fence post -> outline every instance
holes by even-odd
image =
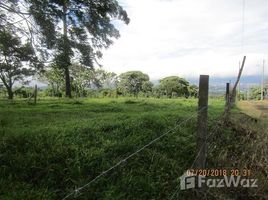
[[[197,158],[195,167],[199,169],[205,168],[206,158],[206,146],[207,126],[207,122],[208,112],[207,114],[208,108],[208,100],[209,80],[209,76],[207,75],[200,75],[199,86],[199,93],[198,110],[197,139]]]
[[[226,97],[225,98],[226,102],[226,106],[229,106],[230,100],[230,83],[226,83]]]

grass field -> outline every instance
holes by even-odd
[[[78,187],[82,186],[107,169],[166,131],[193,115],[197,108],[197,99],[120,99],[60,100],[40,100],[37,105],[30,105],[23,101],[8,102],[1,100],[0,105],[0,136],[1,140],[0,151],[0,199],[60,199]],[[168,199],[178,184],[178,179],[184,171],[190,167],[195,156],[196,115],[173,133],[166,136],[113,170],[83,190],[77,199]],[[213,126],[213,120],[220,116],[223,110],[224,102],[220,100],[214,100],[210,102],[209,111],[210,127]]]

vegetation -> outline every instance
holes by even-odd
[[[197,87],[193,85],[191,86],[189,86],[189,82],[186,80],[182,78],[175,76],[170,76],[172,77],[167,77],[161,80],[160,81],[160,90],[166,95],[170,98],[174,96],[178,96],[182,97],[182,96],[187,98],[191,95],[196,96],[197,94]]]
[[[197,100],[167,100],[142,99],[136,100],[120,98],[118,99],[64,100],[40,100],[36,106],[29,105],[22,101],[17,101],[8,105],[4,100],[0,103],[1,115],[1,143],[0,150],[1,154],[0,199],[59,199],[75,188],[88,182],[99,174],[156,137],[188,118],[196,112]],[[167,199],[178,183],[177,178],[182,174],[184,170],[190,167],[195,155],[195,128],[196,116],[195,116],[174,133],[167,136],[110,173],[105,177],[100,179],[85,190],[78,199]],[[223,101],[214,101],[209,111],[210,117],[215,119],[223,109]]]
[[[100,68],[96,69],[86,68],[77,63],[70,66],[71,86],[75,97],[119,97],[117,96],[130,97],[132,96],[137,97],[172,98],[192,97],[196,99],[198,91],[198,87],[194,85],[190,85],[189,82],[184,79],[177,77],[173,80],[174,77],[167,77],[161,80],[160,79],[160,84],[153,84],[150,80],[148,75],[138,71],[131,71],[120,74],[119,76],[112,72],[108,72]],[[40,88],[39,96],[44,97],[64,97],[64,91],[66,90],[64,82],[64,77],[62,76],[63,70],[52,64],[38,76],[38,80],[48,85],[44,88]],[[15,93],[15,95],[20,98],[27,98],[28,96],[20,94],[21,90]],[[0,88],[0,90],[4,95],[6,91]]]
[[[254,100],[260,100],[261,98],[261,88],[257,86],[253,87],[251,87],[249,93],[249,99]],[[264,96],[266,96],[266,88],[264,88]]]
[[[250,87],[248,91],[244,92],[242,92],[239,94],[239,98],[242,100],[261,100],[261,90],[260,86],[252,86],[254,87]],[[266,85],[264,88],[264,94],[263,92],[264,97],[267,96],[268,87]]]
[[[171,195],[180,199],[197,199],[196,194],[191,190],[176,192],[178,188],[179,178],[187,169],[191,168],[196,160],[196,128],[198,87],[179,76],[164,77],[157,82],[150,80],[149,75],[139,71],[128,71],[121,74],[105,71],[99,63],[104,48],[108,48],[120,35],[113,20],[119,20],[126,24],[130,22],[127,13],[116,0],[95,1],[91,0],[1,0],[0,5],[0,140],[0,199],[61,199],[71,193],[70,198],[85,199],[118,199],[140,200],[153,199],[157,200],[170,199]],[[267,134],[267,122],[260,122],[256,119],[241,113],[236,109],[232,111],[231,118],[221,118],[225,103],[221,97],[217,100],[210,100],[209,111],[209,129],[207,159],[208,168],[230,167],[228,168],[251,168],[262,185],[258,190],[241,188],[206,191],[206,199],[265,199],[267,192]],[[34,91],[32,86],[27,86],[28,81],[34,79],[47,84]],[[260,93],[258,88],[252,88],[250,99],[260,99]],[[78,193],[77,187],[88,186]],[[256,144],[261,148],[261,152],[256,152]],[[34,105],[29,101],[34,97]],[[243,99],[246,94],[240,94]],[[165,132],[165,137],[159,137]],[[262,111],[260,116],[265,116]],[[116,167],[107,171],[112,166]]]
[[[64,78],[62,75],[62,70],[52,65],[50,69],[48,69],[43,73],[41,75],[40,80],[48,84],[48,87],[45,92],[46,94],[46,96],[53,97],[61,97],[63,96],[62,93],[64,90]]]
[[[33,50],[29,43],[22,44],[21,40],[16,32],[18,30],[12,29],[9,25],[7,27],[0,23],[0,79],[5,87],[8,94],[8,99],[13,99],[14,94],[13,87],[14,83],[19,81],[23,81],[27,77],[33,75],[36,71],[42,67],[42,65],[38,63],[38,61],[34,54]],[[28,62],[28,67],[24,66],[25,62]]]
[[[128,71],[130,72],[123,73],[119,76],[118,87],[120,92],[124,94],[124,93],[128,93],[132,94],[137,97],[138,93],[144,90],[148,89],[148,84],[149,84],[149,88],[152,84],[149,83],[149,77],[148,75],[143,73],[139,71]],[[145,92],[147,92],[146,90]]]
[[[112,38],[117,38],[120,36],[119,32],[111,21],[117,19],[122,21],[128,24],[130,20],[127,15],[126,11],[114,0],[107,0],[102,2],[87,0],[86,1],[74,0],[76,1],[64,0],[59,1],[49,0],[40,1],[32,0],[8,1],[4,0],[0,5],[0,16],[5,24],[11,24],[15,26],[15,22],[9,20],[15,15],[16,15],[24,20],[28,28],[27,32],[32,42],[37,38],[40,46],[34,45],[35,49],[47,59],[52,59],[63,72],[65,83],[65,90],[66,96],[71,97],[71,79],[69,70],[73,59],[77,60],[83,66],[87,68],[94,68],[94,64],[98,63],[98,59],[102,58],[101,48],[108,48],[113,42]],[[47,54],[49,49],[51,53]],[[22,11],[26,9],[26,13]]]
[[[113,42],[113,38],[118,38],[120,35],[112,20],[118,20],[122,21],[127,25],[130,21],[126,12],[117,1],[113,0],[102,2],[88,0],[86,1],[73,1],[65,0],[59,1],[47,0],[43,1],[27,0],[21,0],[9,1],[5,0],[0,3],[1,32],[0,45],[1,73],[0,78],[2,83],[0,86],[1,96],[7,92],[9,99],[13,99],[14,93],[12,90],[13,83],[22,87],[14,95],[25,98],[29,95],[21,95],[22,89],[28,84],[20,81],[29,76],[28,80],[36,79],[47,84],[47,88],[42,88],[42,97],[72,97],[72,92],[74,97],[97,97],[102,96],[115,97],[119,96],[166,97],[170,98],[183,97],[197,97],[198,88],[182,78],[176,76],[163,78],[159,84],[153,84],[150,80],[149,76],[140,71],[129,71],[118,75],[113,72],[108,72],[102,69],[98,61],[102,56],[101,52],[104,48],[108,48]],[[18,22],[13,18],[19,18]],[[27,41],[25,44],[21,41]]]
[[[229,127],[229,130],[226,130],[222,135],[223,127],[211,138],[210,143],[209,156],[208,161],[209,159],[208,165],[212,168],[217,168],[220,166],[231,169],[237,169],[241,170],[245,169],[250,170],[250,174],[249,178],[253,178],[257,179],[258,188],[247,188],[243,187],[231,188],[216,188],[209,190],[210,195],[212,199],[216,198],[217,199],[267,199],[268,189],[268,182],[267,178],[268,166],[267,154],[268,150],[268,137],[266,133],[268,132],[268,122],[267,118],[254,118],[247,115],[240,110],[236,108],[232,112],[228,124],[222,124],[219,126]],[[255,115],[254,110],[248,110],[248,107],[245,112],[251,115]],[[240,106],[240,108],[245,106]]]

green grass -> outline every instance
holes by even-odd
[[[193,99],[120,99],[48,100],[40,100],[37,105],[30,105],[23,101],[8,102],[1,100],[0,105],[0,167],[0,199],[60,199],[77,187],[82,186],[107,169],[166,131],[172,128],[195,113],[197,108],[197,100]],[[85,189],[77,199],[160,199],[167,199],[175,189],[178,182],[178,177],[191,166],[195,156],[196,115],[174,133],[161,139],[109,173]],[[215,119],[222,113],[224,102],[220,100],[213,100],[209,108],[209,119]],[[212,120],[210,125],[214,126]]]

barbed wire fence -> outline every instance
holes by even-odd
[[[211,130],[209,135],[206,138],[206,142],[203,143],[203,145],[207,145],[206,144],[210,139],[210,143],[208,147],[207,148],[207,154],[212,151],[213,146],[215,146],[218,140],[217,135],[218,131],[219,131],[223,124],[226,124],[226,120],[230,120],[229,119],[231,104],[234,100],[236,94],[235,93],[237,84],[236,84],[231,93],[232,94],[229,94],[230,92],[229,84],[226,85],[229,87],[226,87],[226,107],[221,117],[216,121],[215,119],[214,124],[216,124],[212,130]],[[177,194],[178,197],[178,195],[183,190],[180,190],[180,182],[176,187],[174,191],[170,197],[169,200],[173,200]],[[193,169],[196,163],[196,161],[200,155],[200,153],[202,149],[202,147],[201,146],[190,168],[188,169]],[[209,187],[208,190],[204,191],[200,190],[198,191],[195,189],[198,193],[203,192],[205,196],[206,195],[209,194],[213,196],[213,194],[209,191],[210,189]],[[238,74],[237,82],[238,84],[241,75],[242,73],[243,67]],[[248,117],[244,123],[246,123],[252,119],[249,118]],[[242,66],[244,66],[245,61],[246,57],[244,57],[244,60]],[[216,136],[214,139],[213,136]]]
[[[79,187],[76,186],[70,193],[65,196],[62,200],[68,199],[73,196],[75,198],[82,195],[82,191],[89,187],[91,185],[96,182],[102,177],[106,176],[110,172],[124,163],[126,163],[133,157],[163,138],[168,135],[174,134],[177,131],[181,132],[181,128],[194,118],[197,117],[197,148],[196,155],[189,169],[206,167],[201,163],[206,163],[206,157],[208,153],[207,150],[211,150],[216,141],[211,142],[207,145],[208,141],[215,136],[217,137],[216,133],[220,132],[218,131],[226,121],[226,112],[229,111],[225,109],[223,113],[218,120],[213,120],[213,128],[209,131],[207,130],[208,122],[207,124],[208,119],[207,114],[208,116],[208,106],[209,108],[208,99],[208,82],[209,76],[205,75],[201,75],[199,85],[199,100],[198,107],[197,111],[193,113],[188,117],[185,120],[177,122],[174,126],[165,132],[156,137],[129,155],[128,155],[121,159],[112,166],[106,170],[102,172],[90,181]],[[179,183],[175,188],[175,189],[171,196],[167,199],[171,200],[181,192]],[[204,191],[195,189],[199,194]],[[229,98],[225,100],[229,103]],[[201,133],[201,138],[199,137]]]

